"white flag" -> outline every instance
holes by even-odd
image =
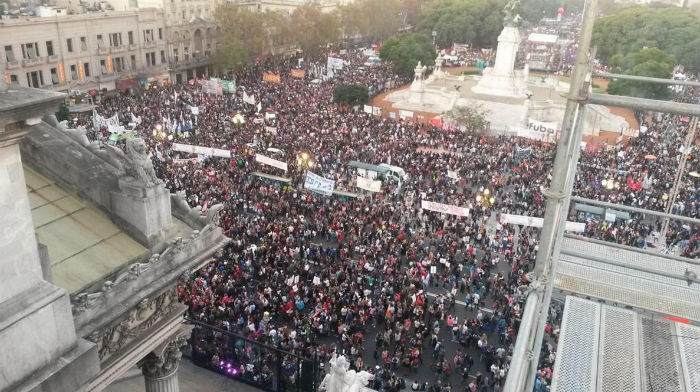
[[[262,106],[260,102],[257,104],[257,112],[260,112],[262,110]]]

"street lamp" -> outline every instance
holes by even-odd
[[[297,155],[297,165],[302,168],[305,169],[310,169],[314,167],[315,163],[312,156],[308,153],[308,152],[304,151]]]
[[[490,208],[494,206],[496,200],[491,190],[486,188],[476,194],[475,198],[477,205],[480,205],[486,208]]]

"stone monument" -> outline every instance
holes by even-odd
[[[483,72],[483,76],[476,86],[472,87],[472,91],[477,94],[519,98],[525,98],[526,82],[524,77],[514,71],[514,65],[517,53],[521,40],[518,28],[521,18],[517,13],[517,8],[519,4],[519,0],[511,0],[505,7],[504,28],[498,38],[495,62],[493,68],[486,68]]]
[[[339,356],[334,353],[330,361],[330,371],[321,382],[320,389],[326,392],[374,392],[373,390],[366,387],[370,381],[375,377],[372,374],[365,371],[357,372],[353,370],[349,370],[350,364],[343,355]]]
[[[435,64],[432,76],[433,75],[434,79],[443,79],[445,75],[443,69],[442,71],[442,66],[444,62],[442,55],[438,54],[437,58],[435,60]]]
[[[413,103],[421,103],[423,99],[423,94],[425,90],[424,83],[424,75],[427,69],[427,67],[421,64],[420,60],[414,70],[414,79],[409,89],[409,101]]]
[[[118,169],[119,187],[120,192],[111,192],[111,210],[131,225],[141,234],[148,243],[154,242],[162,232],[162,230],[171,224],[172,220],[169,191],[165,188],[162,181],[156,175],[151,160],[147,155],[144,140],[138,137],[127,139],[125,155],[118,147],[106,146],[112,158],[110,162]]]

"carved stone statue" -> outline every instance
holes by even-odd
[[[419,61],[415,69],[414,70],[414,81],[421,81],[423,80],[423,76],[427,68],[426,66],[422,65],[420,61]]]
[[[152,187],[162,182],[156,175],[151,161],[146,152],[146,145],[142,138],[133,137],[126,140],[126,154],[116,147],[105,145],[107,154],[106,158],[111,164],[117,168],[119,177],[129,177],[142,184],[148,187]]]
[[[330,361],[330,371],[324,378],[321,384],[321,388],[328,392],[344,392],[345,388],[345,376],[349,369],[350,365],[344,356],[339,356],[334,353]]]
[[[163,351],[159,355],[154,352],[152,352],[142,359],[138,364],[146,378],[159,378],[171,375],[172,374],[177,371],[178,365],[182,355],[180,348],[186,344],[186,338],[182,337],[178,337],[167,345]]]
[[[433,74],[436,78],[442,78],[444,75],[442,68],[444,61],[442,55],[438,54],[437,58],[435,60],[435,64]]]
[[[343,392],[364,392],[370,389],[366,387],[374,377],[371,373],[364,371],[358,372],[350,371],[346,373],[346,380],[345,380],[347,387]]]
[[[520,4],[520,0],[511,0],[505,5],[504,10],[505,14],[504,19],[504,26],[518,26],[522,19],[518,13],[518,9]]]

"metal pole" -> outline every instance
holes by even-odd
[[[513,366],[513,360],[516,358],[526,358],[529,352],[528,339],[516,339],[513,354],[513,358],[504,387],[504,391],[516,391],[520,389],[519,386],[523,385],[526,375],[525,371],[528,367],[524,366]],[[521,319],[518,336],[529,336],[532,330],[535,318],[535,314],[537,298],[537,293],[533,290],[528,294]]]
[[[652,83],[664,84],[671,85],[679,85],[696,87],[700,87],[700,82],[683,80],[668,79],[648,77],[632,75],[617,74],[605,72],[595,72],[594,75],[599,77],[611,79],[619,79],[637,81]]]
[[[650,111],[677,114],[700,117],[700,105],[675,102],[632,97],[601,94],[590,94],[587,104],[597,104],[605,106],[611,106],[645,110]]]
[[[587,0],[584,13],[578,50],[565,112],[562,124],[562,129],[553,166],[552,182],[549,189],[546,193],[547,201],[543,225],[535,267],[530,280],[537,296],[536,301],[530,301],[526,306],[535,306],[536,312],[526,309],[524,314],[532,315],[530,320],[522,319],[526,326],[531,322],[535,328],[521,329],[518,334],[518,340],[523,339],[527,341],[525,350],[514,352],[508,378],[525,376],[525,384],[520,380],[507,380],[505,392],[528,392],[532,391],[545,326],[553,287],[556,244],[561,241],[568,211],[571,190],[575,175],[575,167],[580,149],[581,134],[585,121],[583,107],[588,91],[591,76],[589,70],[590,65],[589,52],[597,5],[597,0]]]
[[[670,214],[675,203],[679,192],[681,183],[683,183],[683,177],[687,160],[687,153],[690,146],[695,138],[697,130],[697,117],[694,117],[690,125],[691,129],[686,138],[686,140],[683,146],[683,152],[679,166],[677,170],[671,194],[669,198],[667,206],[665,210],[666,214]],[[660,237],[666,242],[666,237],[670,222],[669,218],[667,217],[663,220],[663,224]]]

